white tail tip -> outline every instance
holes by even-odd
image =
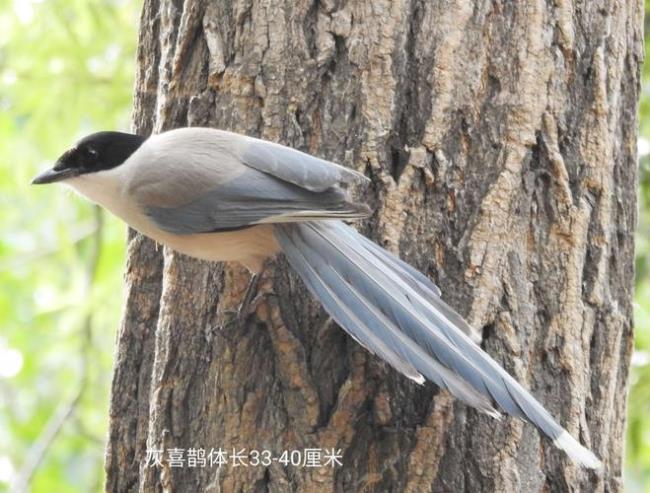
[[[566,431],[563,431],[561,435],[553,442],[555,446],[565,451],[570,458],[584,467],[592,469],[602,469],[602,462],[588,449],[583,446]]]
[[[409,379],[420,385],[425,385],[423,384],[427,381],[426,380],[420,373],[416,372],[415,374],[410,374],[406,375]]]

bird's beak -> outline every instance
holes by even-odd
[[[33,179],[31,183],[32,185],[41,184],[46,184],[55,182],[67,179],[78,175],[79,173],[78,169],[72,168],[66,168],[57,170],[56,166],[53,168],[45,171],[39,174]]]

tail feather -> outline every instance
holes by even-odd
[[[589,450],[583,447],[559,425],[537,400],[470,339],[473,330],[461,317],[442,301],[438,287],[412,267],[357,233],[354,229],[338,221],[276,225],[276,236],[289,262],[334,319],[362,345],[385,360],[403,374],[421,384],[425,376],[469,405],[495,417],[500,416],[493,406],[493,402],[507,413],[531,422],[554,441],[555,445],[567,452],[571,458],[587,467],[599,467],[600,462]]]
[[[441,290],[432,281],[412,266],[395,256],[367,238],[359,234],[350,227],[341,233],[350,236],[354,235],[354,241],[358,241],[368,253],[370,253],[378,260],[384,263],[393,270],[393,272],[414,289],[429,303],[444,314],[457,328],[459,328],[475,342],[480,342],[481,338],[477,331],[472,327],[459,315],[448,306],[441,298]]]
[[[310,290],[317,296],[334,319],[351,334],[354,339],[367,349],[381,357],[408,377],[420,384],[424,382],[423,374],[440,386],[447,389],[462,400],[488,414],[497,417],[498,413],[493,407],[489,399],[475,390],[462,379],[431,357],[417,344],[396,328],[379,305],[371,303],[360,293],[359,289],[345,279],[348,273],[338,265],[326,262],[318,249],[310,248],[307,243],[308,239],[299,232],[288,237],[282,232],[294,228],[283,227],[278,235],[285,253],[291,264],[301,276]],[[380,330],[384,327],[391,327],[391,331]]]
[[[367,326],[362,320],[363,314],[351,307],[341,299],[341,290],[326,283],[321,275],[312,265],[310,259],[305,257],[310,251],[300,248],[302,244],[284,243],[283,248],[292,265],[302,277],[307,286],[326,307],[334,319],[349,332],[354,339],[367,349],[380,356],[405,375],[419,383],[423,383],[421,374],[402,356],[395,353],[399,347],[393,337],[382,339],[375,334],[368,331]]]
[[[312,260],[312,266],[324,260],[343,275],[339,282],[353,285],[359,296],[371,304],[380,308],[387,317],[391,320],[391,324],[369,323],[375,332],[380,332],[383,337],[391,337],[396,333],[414,342],[446,367],[458,374],[483,395],[492,396],[508,412],[523,416],[515,402],[503,387],[494,385],[489,376],[478,370],[475,363],[468,359],[454,344],[450,344],[443,333],[429,322],[428,317],[448,331],[452,330],[444,318],[427,306],[418,294],[380,263],[370,261],[358,251],[355,243],[342,235],[343,231],[337,230],[336,226],[347,228],[341,223],[309,223],[301,226],[299,235],[303,238],[305,249],[315,244],[316,248]]]

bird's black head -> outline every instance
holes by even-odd
[[[32,184],[44,184],[63,180],[84,174],[106,170],[117,167],[128,159],[141,145],[145,141],[144,137],[128,133],[105,131],[91,134],[80,140],[77,144],[60,156],[53,168],[42,173],[33,179]]]

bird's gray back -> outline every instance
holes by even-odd
[[[234,142],[222,132],[205,129],[183,128],[150,137],[125,165],[133,171],[129,178],[126,191],[139,202],[147,206],[159,206],[170,207],[186,204],[224,183],[230,182],[245,172],[248,168],[233,154]]]

